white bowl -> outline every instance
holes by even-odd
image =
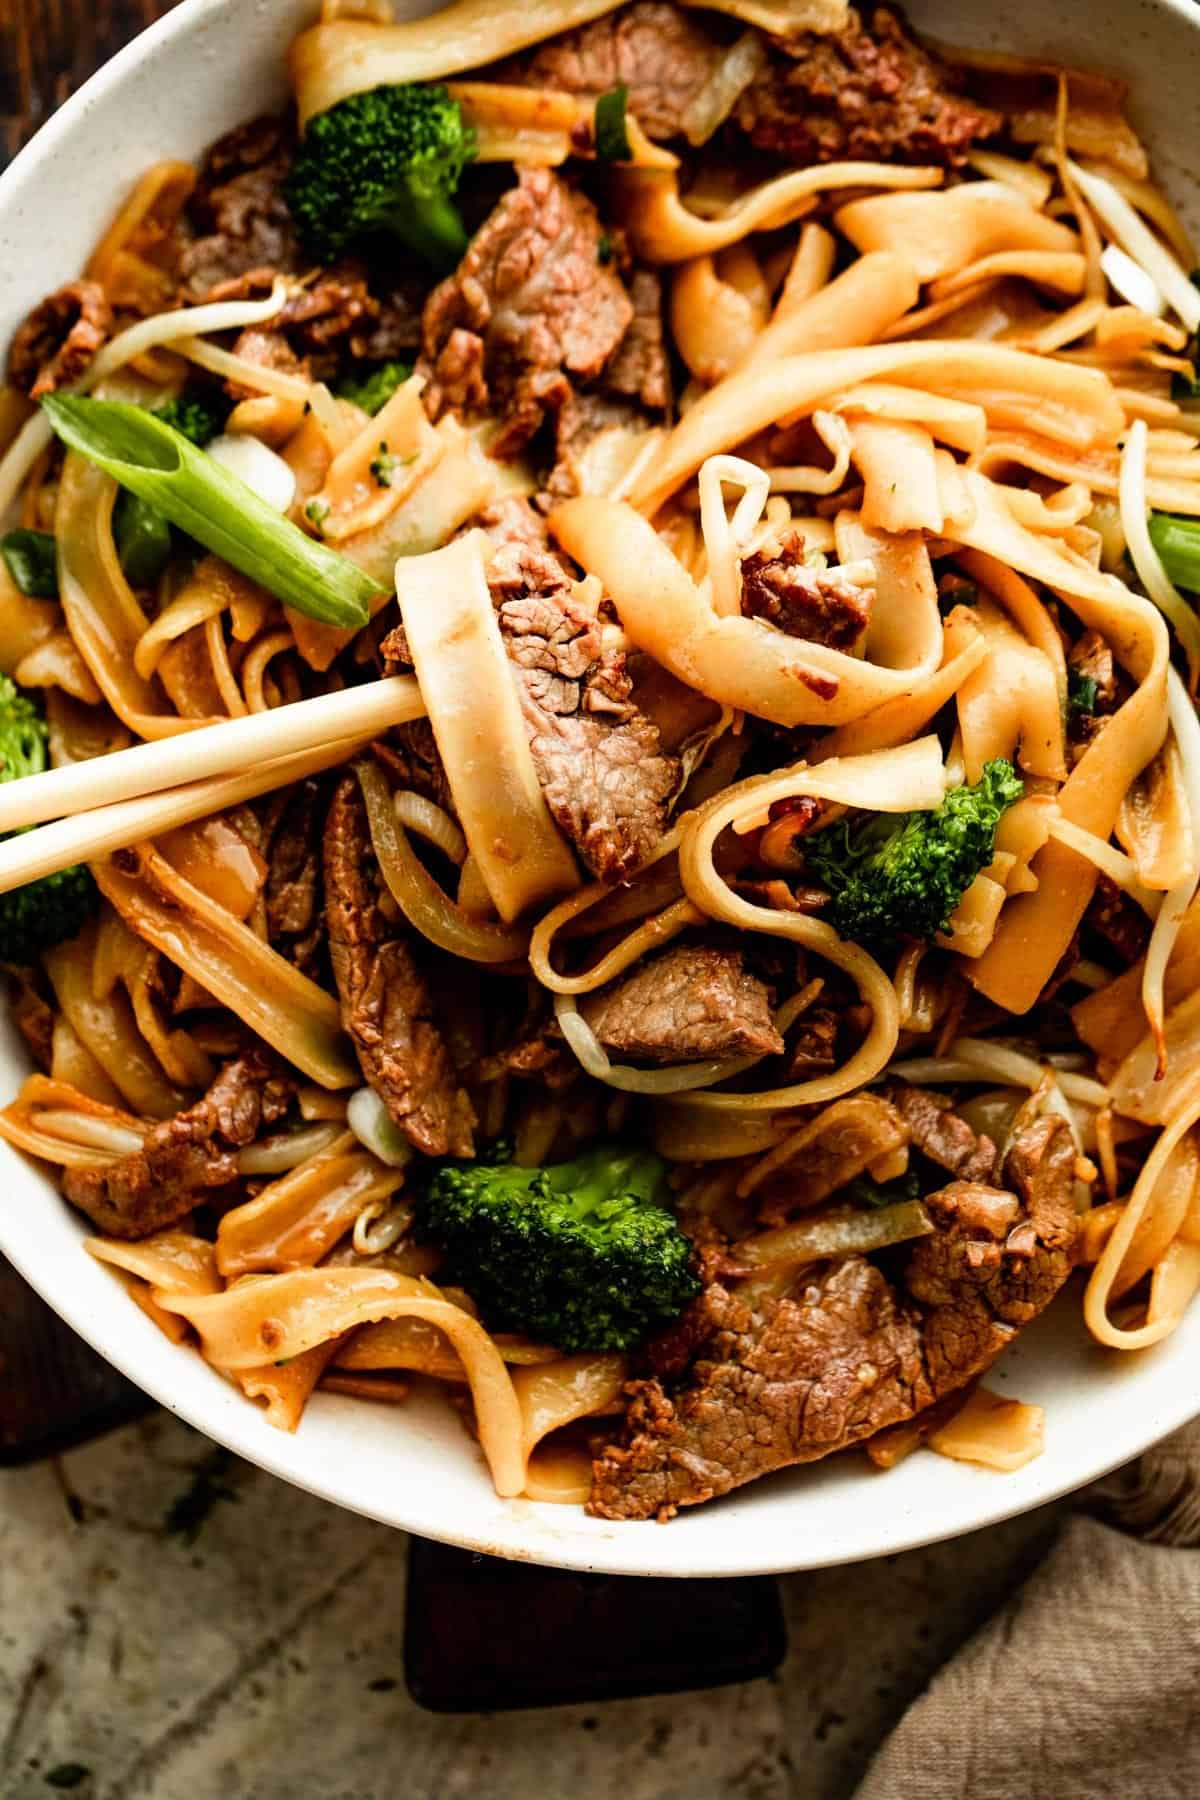
[[[73,1328],[156,1400],[243,1457],[331,1501],[408,1530],[480,1551],[567,1567],[641,1575],[726,1576],[814,1567],[890,1553],[987,1525],[1064,1493],[1123,1461],[1200,1411],[1200,1305],[1166,1344],[1122,1358],[1095,1347],[1084,1330],[1074,1289],[1020,1340],[989,1379],[1005,1391],[1047,1408],[1046,1454],[1015,1475],[998,1475],[921,1454],[884,1477],[855,1455],[767,1479],[725,1500],[684,1514],[669,1526],[589,1520],[579,1508],[499,1500],[451,1407],[429,1398],[395,1411],[322,1394],[313,1400],[296,1435],[282,1434],[191,1351],[173,1347],[81,1247],[82,1225],[39,1171],[1,1143],[0,1249]],[[221,131],[283,100],[283,51],[294,32],[313,17],[312,0],[188,0],[110,63],[67,103],[0,180],[0,346],[39,297],[76,274],[126,188],[148,163],[168,155],[193,157]],[[1195,197],[1188,170],[1200,141],[1200,14],[1185,0],[1057,0],[1057,5],[998,9],[992,0],[911,0],[916,27],[950,42],[1074,60],[1134,78],[1134,117],[1153,147],[1159,171],[1185,210]],[[0,1028],[0,1095],[14,1093],[28,1069],[23,1048],[6,1020]]]

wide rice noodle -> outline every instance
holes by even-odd
[[[789,638],[754,618],[715,615],[699,588],[654,528],[630,504],[583,496],[563,503],[551,515],[552,530],[571,555],[602,582],[629,637],[686,683],[718,702],[785,725],[840,724],[860,717],[932,675],[941,660],[942,632],[935,602],[914,591],[895,637],[892,666],[866,661],[820,645]]]
[[[833,394],[862,382],[883,380],[982,405],[990,422],[1037,434],[1071,449],[1085,451],[1096,445],[1114,445],[1124,425],[1124,413],[1106,376],[1099,371],[988,343],[932,339],[790,356],[772,364],[751,362],[701,398],[680,421],[630,498],[650,515],[697,471],[707,456],[729,450],[781,420],[805,417]]]
[[[927,188],[941,183],[941,169],[909,168],[865,161],[822,164],[774,177],[721,208],[716,216],[699,216],[680,197],[677,174],[618,165],[615,210],[636,254],[649,263],[668,264],[716,252],[743,241],[752,233],[777,229],[809,212],[820,194],[849,185],[902,189]]]
[[[425,1320],[444,1332],[463,1362],[470,1385],[480,1440],[498,1495],[511,1498],[524,1487],[523,1422],[512,1382],[500,1354],[481,1324],[446,1299],[428,1297],[417,1281],[380,1268],[325,1267],[259,1277],[238,1283],[219,1295],[168,1296],[162,1304],[187,1319],[200,1336],[202,1352],[218,1369],[234,1372],[296,1357],[355,1327],[376,1320],[408,1317]]]
[[[358,1086],[358,1068],[343,1038],[338,1002],[267,945],[249,927],[178,874],[151,846],[141,847],[136,874],[109,862],[95,865],[97,883],[134,933],[162,952],[295,1066],[326,1088]]]
[[[1040,212],[1002,182],[970,182],[933,194],[888,194],[850,201],[834,214],[835,226],[862,252],[893,251],[909,258],[921,283],[937,281],[999,253],[1074,255],[1079,241],[1070,228]]]
[[[485,558],[491,547],[485,533],[477,530],[426,556],[400,559],[395,568],[396,589],[412,657],[470,852],[502,920],[510,924],[526,908],[579,885],[573,856],[553,823],[534,770],[517,689],[499,631],[485,575]]]

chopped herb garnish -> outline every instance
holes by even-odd
[[[1200,520],[1152,511],[1148,523],[1149,535],[1169,580],[1193,593],[1200,592]]]
[[[305,516],[319,531],[323,525],[331,510],[329,503],[314,499],[305,506]]]
[[[0,538],[0,551],[11,578],[23,594],[29,597],[56,598],[58,594],[56,544],[53,535],[32,529],[16,528]]]
[[[1068,667],[1068,712],[1090,716],[1095,714],[1098,695],[1098,684],[1096,678]]]
[[[402,459],[390,454],[386,440],[379,443],[379,453],[370,465],[370,472],[377,485],[385,488],[391,486],[393,475]]]
[[[594,117],[594,133],[596,154],[599,159],[610,161],[631,161],[633,153],[628,134],[627,117],[628,86],[622,83],[600,95],[595,102]]]
[[[614,254],[614,243],[610,234],[605,233],[600,236],[597,245],[597,262],[602,265],[607,265],[612,262]]]

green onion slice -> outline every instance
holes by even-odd
[[[594,134],[596,155],[599,159],[611,161],[630,161],[633,153],[628,134],[626,116],[628,96],[628,86],[622,83],[600,95],[595,102],[594,117]]]
[[[54,394],[41,402],[55,433],[67,444],[165,516],[172,523],[287,604],[320,622],[344,628],[361,627],[370,617],[370,602],[381,590],[365,573],[331,548],[313,540],[263,502],[248,485],[151,412],[130,404]]]

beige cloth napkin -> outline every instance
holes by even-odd
[[[939,1673],[876,1755],[856,1800],[1200,1800],[1200,1427],[1198,1420],[1088,1492],[1043,1563],[1000,1612]]]

